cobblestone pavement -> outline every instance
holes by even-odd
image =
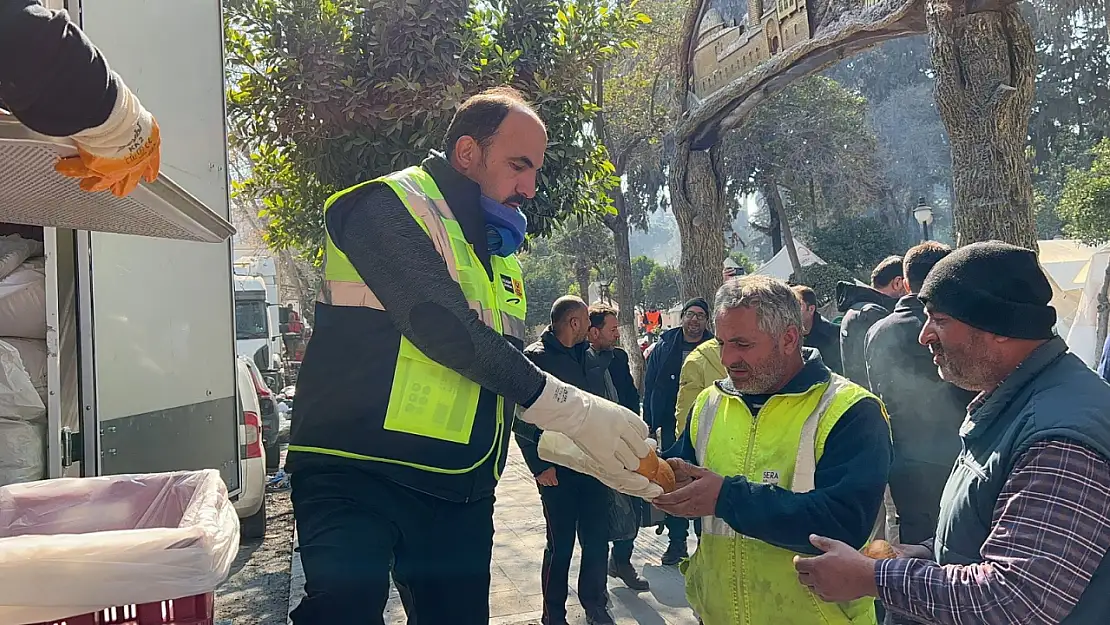
[[[539,625],[542,605],[540,567],[545,541],[545,525],[536,484],[514,443],[508,461],[505,473],[498,487],[495,511],[495,540],[491,574],[490,604],[492,625]],[[696,625],[697,621],[686,603],[683,578],[676,567],[665,567],[658,564],[667,545],[666,536],[657,536],[653,530],[645,529],[640,532],[633,557],[633,564],[651,584],[651,591],[640,593],[630,591],[620,580],[609,579],[611,612],[619,625]],[[568,601],[568,621],[573,625],[586,623],[573,586],[578,574],[578,556],[572,562],[570,595]],[[294,607],[303,595],[303,574],[298,555],[294,551],[293,558],[289,607]],[[407,621],[396,590],[392,589],[386,609],[386,623],[401,625]],[[690,550],[694,550],[695,542],[691,535]]]

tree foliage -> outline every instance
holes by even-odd
[[[816,264],[803,267],[801,272],[792,274],[789,279],[789,283],[793,285],[803,285],[811,287],[817,296],[820,307],[824,306],[835,299],[837,283],[842,281],[853,282],[852,272],[834,262],[824,265]]]
[[[548,125],[549,143],[537,198],[524,206],[532,233],[542,233],[566,215],[610,210],[609,190],[618,183],[604,149],[587,129],[598,109],[590,99],[591,71],[623,47],[633,46],[631,35],[644,18],[625,5],[592,0],[503,0],[473,4],[442,0],[397,3],[384,0],[229,0],[225,5],[227,18],[226,39],[230,75],[229,116],[235,146],[251,155],[252,177],[236,185],[236,192],[261,199],[268,222],[268,241],[274,248],[295,248],[317,257],[323,240],[321,205],[331,192],[419,162],[430,149],[442,149],[442,136],[457,105],[470,94],[491,86],[510,84],[524,91]]]
[[[1064,223],[1064,229],[1070,235],[1093,245],[1110,241],[1110,139],[1103,139],[1093,151],[1094,161],[1090,168],[1085,170],[1074,170],[1068,175],[1057,210]]]
[[[894,254],[901,255],[907,249],[903,238],[888,225],[873,217],[848,217],[818,227],[811,232],[811,250],[826,262],[846,269],[858,278],[866,280],[875,266],[883,259]]]
[[[677,269],[668,265],[655,265],[644,279],[643,284],[644,296],[648,306],[664,310],[668,309],[676,304],[681,298],[679,283],[679,274]]]
[[[877,140],[868,123],[866,99],[825,77],[815,76],[801,80],[759,108],[740,128],[728,134],[722,154],[731,189],[742,192],[763,191],[771,183],[787,191],[787,203],[791,216],[815,223],[869,207],[881,194],[880,166],[876,159]]]

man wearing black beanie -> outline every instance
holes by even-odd
[[[1110,388],[1052,333],[1056,317],[1050,285],[1033,251],[994,241],[971,244],[952,253],[933,267],[919,294],[928,315],[919,340],[929,348],[942,378],[977,393],[959,432],[964,445],[943,492],[935,538],[925,546],[904,546],[899,558],[873,561],[841,543],[819,537],[814,539],[826,556],[795,562],[802,581],[827,601],[844,601],[877,594],[888,610],[926,622],[1028,623],[1090,624],[1105,622],[1110,610],[1110,559],[1105,557],[1110,541],[1110,410]]]

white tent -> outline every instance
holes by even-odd
[[[1090,366],[1096,366],[1101,355],[1103,346],[1096,344],[1098,312],[1098,296],[1105,284],[1107,267],[1110,262],[1110,244],[1096,250],[1090,259],[1074,279],[1074,283],[1081,284],[1081,292],[1071,326],[1066,336],[1066,340],[1072,352],[1078,355]]]
[[[1085,277],[1085,270],[1098,249],[1074,240],[1055,239],[1038,241],[1038,257],[1053,289],[1052,305],[1056,308],[1058,318],[1057,331],[1061,337],[1068,337],[1082,295]]]
[[[759,275],[766,275],[784,280],[788,280],[793,273],[792,266],[787,248],[784,246],[772,259],[756,269],[753,273]],[[819,257],[811,250],[799,241],[795,240],[795,245],[800,263],[802,267],[814,265],[823,265],[827,263]]]

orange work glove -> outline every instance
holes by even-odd
[[[158,176],[160,165],[160,134],[158,126],[152,115],[143,107],[136,96],[120,81],[116,104],[108,119],[102,125],[78,133],[70,137],[77,145],[78,155],[60,160],[54,168],[65,176],[80,179],[80,189],[90,192],[109,191],[121,198],[132,192],[142,180],[153,182]]]

